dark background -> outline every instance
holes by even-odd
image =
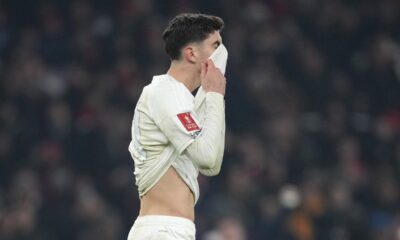
[[[128,152],[131,122],[135,105],[143,87],[150,82],[152,75],[166,73],[169,61],[163,50],[161,34],[170,18],[181,12],[202,12],[222,16],[227,26],[221,34],[229,52],[226,101],[227,123],[226,151],[221,175],[211,178],[200,177],[201,195],[196,208],[197,238],[203,240],[395,240],[400,238],[400,0],[257,0],[211,1],[160,0],[74,1],[0,0],[0,240],[125,239],[138,213],[139,204],[133,173],[133,163]]]

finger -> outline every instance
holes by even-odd
[[[216,68],[214,62],[210,59],[207,60],[208,68],[211,69],[215,69]]]

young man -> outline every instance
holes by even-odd
[[[128,240],[156,239],[169,240],[190,240],[195,239],[194,212],[194,207],[199,197],[199,189],[197,178],[199,172],[209,177],[218,174],[221,166],[224,148],[225,129],[224,98],[226,82],[224,75],[227,58],[227,52],[222,43],[220,32],[224,25],[223,20],[219,17],[202,14],[181,14],[171,20],[163,34],[166,52],[171,59],[171,64],[167,74],[153,77],[152,83],[144,88],[136,107],[132,125],[132,141],[128,147],[135,164],[135,175],[141,201],[140,212],[128,236]],[[195,97],[190,93],[200,87]]]

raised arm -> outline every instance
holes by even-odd
[[[193,109],[193,103],[184,100],[186,99],[175,91],[173,87],[169,88],[160,88],[148,96],[153,100],[151,101],[153,111],[152,113],[155,123],[159,126],[161,130],[174,146],[180,154],[185,154],[190,158],[203,174],[210,175],[218,174],[222,160],[225,128],[224,98],[226,79],[211,61],[209,61],[202,66],[201,78],[203,90],[206,91],[205,108],[205,118],[202,126],[200,126],[195,112]]]

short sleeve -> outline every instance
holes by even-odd
[[[197,118],[196,114],[193,109],[193,100],[185,96],[185,94],[178,89],[168,88],[163,90],[158,90],[151,94],[149,101],[150,105],[149,105],[153,119],[156,124],[177,150],[181,154],[194,140],[201,132],[201,127]]]

